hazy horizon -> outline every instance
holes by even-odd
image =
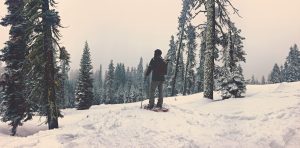
[[[64,28],[60,29],[63,36],[61,42],[71,54],[71,69],[78,69],[85,41],[87,40],[91,49],[92,61],[95,70],[102,64],[105,71],[111,59],[116,63],[123,62],[127,66],[137,66],[140,57],[144,57],[144,64],[149,62],[153,55],[153,51],[157,48],[162,49],[164,56],[167,52],[170,38],[171,35],[177,35],[178,17],[181,10],[181,0],[173,1],[175,0],[154,0],[150,1],[146,0],[128,0],[124,1],[92,0],[87,1],[79,0],[74,1],[68,0],[57,0],[58,3],[57,8],[61,17]],[[254,74],[260,81],[262,75],[267,76],[275,63],[282,65],[289,52],[289,47],[296,43],[300,46],[300,17],[299,0],[288,0],[288,2],[284,2],[277,0],[260,0],[242,1],[234,0],[233,2],[240,11],[241,18],[233,15],[233,18],[238,27],[242,29],[242,36],[246,37],[244,44],[244,49],[247,54],[246,58],[247,62],[243,64],[245,77],[249,78]],[[0,48],[4,47],[3,43],[8,39],[8,28],[0,26]],[[4,17],[6,13],[6,7],[3,3],[0,4],[0,18]]]

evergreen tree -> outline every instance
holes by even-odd
[[[220,84],[219,89],[220,90],[222,91],[222,95],[221,95],[223,99],[227,99],[232,97],[236,98],[243,97],[242,95],[244,94],[246,89],[245,85],[245,81],[242,73],[242,69],[240,65],[236,63],[235,62],[234,66],[230,65],[233,59],[231,58],[235,57],[235,56],[236,53],[229,54],[231,53],[229,49],[228,48],[224,48],[226,49],[223,52],[224,56],[223,57],[223,67],[221,67],[221,72],[219,78],[218,77],[219,81],[218,83]]]
[[[214,81],[214,73],[215,65],[214,61],[217,57],[217,44],[220,45],[224,44],[226,41],[226,28],[228,32],[229,31],[231,30],[231,22],[227,8],[228,6],[232,7],[233,11],[238,14],[238,9],[234,8],[230,1],[231,0],[193,0],[192,6],[197,10],[196,14],[197,16],[200,12],[204,12],[207,19],[206,22],[205,26],[206,30],[206,40],[205,38],[206,46],[205,54],[204,69],[204,97],[206,98],[213,99]],[[204,8],[206,10],[201,10]]]
[[[195,75],[194,68],[196,63],[195,58],[195,51],[197,46],[196,41],[196,32],[195,27],[190,24],[187,28],[187,41],[188,39],[187,46],[187,60],[185,68],[185,75],[184,82],[183,95],[190,94],[193,92],[195,83]]]
[[[75,106],[76,98],[75,100],[76,96],[75,98],[76,90],[76,86],[78,81],[79,75],[79,70],[75,69],[77,70],[71,70],[69,73],[69,77],[67,78],[69,78],[66,84],[68,85],[66,85],[67,91],[66,90],[67,99],[67,103],[66,103],[68,108],[73,108],[77,107]]]
[[[246,89],[245,85],[245,81],[242,73],[242,69],[239,64],[241,62],[245,62],[245,53],[243,50],[243,45],[242,40],[244,40],[244,38],[240,36],[240,34],[241,30],[239,30],[233,25],[235,24],[231,24],[230,27],[231,27],[229,33],[227,34],[228,38],[228,43],[225,44],[223,52],[223,65],[221,69],[222,70],[221,75],[219,78],[219,82],[221,86],[220,90],[222,91],[222,98],[225,99],[232,97],[236,98],[243,97],[242,95],[245,93]]]
[[[25,54],[27,53],[27,49],[26,45],[27,41],[26,31],[28,26],[24,14],[23,16],[24,6],[24,0],[6,0],[5,3],[8,7],[8,15],[5,16],[0,23],[4,26],[11,25],[9,41],[6,42],[6,47],[0,51],[2,51],[2,55],[1,60],[5,62],[6,64],[4,76],[5,76],[5,84],[3,100],[2,107],[3,107],[2,117],[2,121],[7,122],[12,126],[11,135],[15,135],[16,133],[17,127],[27,120],[31,118],[32,115],[29,111],[29,107],[23,90],[25,89],[25,80],[24,73],[26,72],[24,68],[25,58]]]
[[[69,64],[70,60],[70,56],[65,47],[62,47],[59,59],[60,59],[59,73],[58,76],[59,80],[59,84],[57,90],[57,95],[59,108],[66,108],[67,106],[67,101],[68,98],[66,94],[68,85],[68,73],[70,69]]]
[[[152,77],[150,73],[150,76],[146,77],[145,76],[144,82],[144,86],[146,98],[150,98],[150,94],[148,93],[150,93],[150,89],[151,77]],[[171,89],[170,84],[168,88],[169,95],[170,95]],[[150,65],[146,64],[146,68],[147,67]]]
[[[176,62],[176,45],[173,34],[171,37],[171,39],[169,45],[169,49],[167,53],[166,59],[169,60],[167,69],[166,82],[165,82],[166,84],[164,88],[165,88],[165,92],[164,90],[166,96],[171,96],[172,88],[171,89],[172,85],[172,81],[175,73],[174,74],[174,70]]]
[[[97,87],[102,88],[103,86],[103,80],[102,69],[102,65],[100,65],[100,68],[98,78],[98,84],[99,86]]]
[[[127,67],[126,74],[126,82],[125,86],[126,100],[124,102],[128,103],[132,102],[130,99],[130,95],[131,87],[133,84],[133,79],[132,81],[133,77],[129,67]]]
[[[280,69],[280,75],[281,73],[280,78],[281,83],[282,82],[286,82],[286,73],[284,68],[281,64]]]
[[[106,100],[109,102],[105,102],[111,104],[115,102],[114,98],[115,88],[114,86],[115,82],[114,83],[115,79],[115,68],[113,62],[113,61],[112,59],[109,65],[107,74],[105,79],[106,93],[105,91],[106,95]]]
[[[28,62],[28,69],[30,69],[30,73],[29,73],[26,81],[28,86],[29,85],[33,87],[29,90],[27,89],[28,98],[30,99],[31,105],[35,105],[35,110],[37,110],[40,115],[45,115],[47,118],[48,128],[51,129],[58,128],[58,117],[61,116],[60,112],[57,106],[57,87],[56,85],[58,81],[58,70],[56,60],[55,60],[57,53],[55,49],[57,46],[59,50],[63,50],[58,43],[61,36],[58,29],[61,25],[60,22],[60,18],[57,11],[54,10],[56,3],[54,0],[32,0],[26,1],[25,8],[25,13],[30,22],[30,27],[27,32],[30,33],[29,43]],[[50,11],[50,7],[52,8]]]
[[[205,40],[206,38],[206,34],[205,36],[206,32],[205,29],[201,32],[200,36],[201,34],[200,54],[199,52],[199,67],[197,69],[197,88],[196,92],[203,92],[204,88],[203,89],[204,77],[204,68],[205,54],[206,44]]]
[[[143,83],[144,78],[143,80],[144,74],[143,63],[143,59],[141,56],[140,61],[137,68],[137,80],[138,96],[138,101],[144,100],[142,99],[145,97],[144,90],[144,81]]]
[[[120,87],[124,87],[126,82],[126,73],[124,64],[120,63],[118,63],[115,69],[115,85],[114,83],[116,90]]]
[[[176,87],[176,83],[177,79],[184,81],[183,80],[184,75],[183,58],[182,54],[183,46],[183,41],[185,37],[185,30],[187,22],[189,22],[190,16],[191,18],[190,9],[191,9],[190,4],[190,0],[182,0],[182,10],[179,19],[179,24],[178,29],[179,33],[177,34],[178,38],[178,44],[176,60],[174,76],[172,82],[172,89],[171,96],[174,96],[176,92],[177,89],[178,91],[178,87]],[[179,88],[181,86],[180,90],[181,88],[182,90],[182,84],[179,84]],[[181,69],[182,70],[180,74],[179,69]],[[180,83],[182,83],[181,81]],[[177,78],[178,77],[180,78]]]
[[[104,90],[103,94],[102,99],[103,97],[103,103],[105,104],[109,104],[109,101],[107,95],[108,86],[107,88],[108,74],[106,70],[104,77],[103,92]]]
[[[77,84],[76,93],[77,109],[79,110],[83,110],[88,109],[91,107],[93,99],[93,85],[92,72],[92,68],[93,68],[91,64],[90,49],[87,42],[85,42],[85,47],[84,45],[83,53],[80,64],[79,76]]]
[[[94,104],[97,104],[98,105],[104,102],[103,99],[103,92],[104,94],[103,85],[103,80],[102,69],[102,65],[100,65],[100,69],[99,70],[96,74],[95,76],[94,87]]]
[[[215,19],[215,0],[207,0],[206,3],[207,19],[207,23],[206,42],[205,60],[204,65],[204,97],[206,98],[213,99],[214,79],[213,80],[214,72],[214,54],[216,39],[216,32],[215,28],[216,24]]]
[[[178,58],[179,60],[177,72],[175,90],[176,94],[181,94],[183,93],[184,81],[185,68],[183,56],[183,51],[181,51],[179,56]]]
[[[300,52],[296,44],[294,46],[290,48],[290,51],[288,57],[286,58],[285,67],[285,74],[286,78],[285,78],[287,82],[292,82],[299,81],[300,79]]]
[[[277,66],[277,62],[274,66],[270,76],[270,82],[273,83],[280,83],[281,82],[280,77],[281,77],[281,73],[278,64]]]
[[[221,78],[220,76],[219,81],[221,81],[220,89],[222,93],[221,95],[223,99],[227,99],[232,97],[235,98],[239,98],[244,97],[244,94],[246,90],[246,87],[242,69],[240,65],[239,65],[231,72],[228,70],[223,70],[222,73]]]
[[[126,97],[125,87],[119,87],[117,91],[116,92],[116,97],[117,95],[116,99],[116,103],[120,104],[121,103],[125,103]]]
[[[143,70],[144,72],[143,67],[143,59],[141,56],[139,63],[137,67],[137,80],[138,82],[142,82],[143,80]]]
[[[131,102],[137,102],[139,98],[137,97],[139,97],[139,93],[140,91],[137,84],[138,83],[136,77],[137,79],[137,69],[134,67],[132,67],[131,69],[131,73],[130,71],[132,77],[131,78],[132,84],[130,88],[130,98]]]
[[[135,86],[136,85],[131,85],[129,88],[129,90],[127,96],[128,94],[127,98],[128,96],[127,101],[129,103],[136,102],[137,94],[138,94],[137,89]]]
[[[66,99],[65,103],[65,107],[70,108],[74,108],[75,106],[75,96],[76,84],[77,84],[76,80],[71,79],[69,78],[65,83],[65,90],[66,88],[65,94],[65,98],[66,96],[65,101]]]
[[[118,100],[117,99],[115,103],[122,103],[125,101],[120,101],[122,100],[119,98],[123,98],[124,92],[125,94],[125,89],[124,89],[126,81],[126,73],[124,64],[121,63],[117,64],[117,65],[115,69],[115,76],[114,74],[115,78],[114,83],[115,90],[117,90],[117,92],[115,96]]]

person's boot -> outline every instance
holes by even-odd
[[[161,109],[162,107],[162,105],[156,105],[156,107]]]
[[[153,98],[152,100],[150,97],[149,102],[149,103],[146,108],[147,109],[149,109],[150,110],[154,108],[155,103],[155,99]]]
[[[151,110],[154,108],[154,104],[148,104],[146,107],[146,109]]]
[[[158,101],[156,107],[158,108],[162,108],[163,103],[163,99],[158,99]]]

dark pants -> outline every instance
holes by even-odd
[[[159,93],[158,98],[157,107],[162,107],[163,101],[163,85],[164,81],[153,81],[151,82],[150,91],[150,95],[149,104],[150,106],[154,106],[155,100],[155,91],[158,86],[158,88]]]

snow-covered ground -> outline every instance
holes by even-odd
[[[209,147],[244,148],[263,148],[270,147],[275,148],[288,147],[295,148],[300,147],[300,82],[294,83],[284,83],[271,85],[255,86],[248,86],[247,97],[239,99],[230,99],[223,101],[212,101],[202,98],[202,93],[184,97],[166,98],[165,102],[170,109],[167,113],[159,113],[140,109],[140,103],[125,104],[119,105],[107,105],[93,106],[90,110],[82,111],[78,111],[74,109],[67,109],[62,111],[65,117],[59,120],[60,124],[60,129],[48,131],[46,125],[41,122],[45,120],[37,117],[33,120],[25,123],[22,127],[18,128],[18,132],[16,137],[9,136],[9,127],[4,123],[0,123],[0,148],[13,147],[78,147],[122,148],[124,147],[137,148],[141,147],[146,148],[159,147],[164,148],[168,147],[172,148],[181,147],[196,147],[205,148]],[[216,92],[216,99],[221,97]]]

